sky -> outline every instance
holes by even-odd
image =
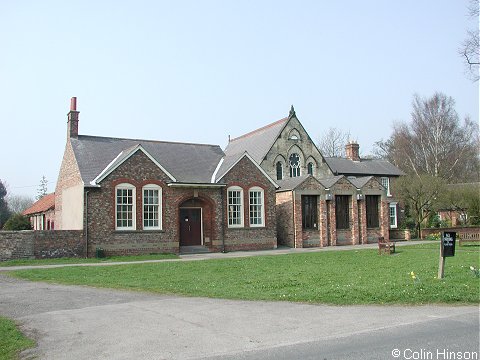
[[[215,144],[225,147],[229,136],[236,137],[287,116],[291,105],[312,139],[316,141],[331,127],[347,132],[360,144],[361,155],[369,155],[375,142],[390,137],[394,122],[410,122],[413,94],[428,98],[438,91],[454,98],[460,119],[468,116],[479,122],[479,83],[473,83],[466,74],[463,60],[458,53],[468,29],[478,28],[478,20],[467,16],[468,0],[404,0],[284,1],[280,0],[114,1],[27,1],[0,0],[0,180],[7,184],[10,195],[35,196],[43,175],[48,179],[48,192],[54,192],[65,145],[70,97],[77,96],[77,108],[80,112],[79,133],[86,135]]]

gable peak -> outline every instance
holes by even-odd
[[[288,116],[289,118],[296,117],[296,115],[293,104],[292,103],[291,108],[289,112],[289,116]]]

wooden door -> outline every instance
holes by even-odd
[[[190,246],[201,245],[201,209],[191,208],[180,209],[180,246]]]

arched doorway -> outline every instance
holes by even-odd
[[[212,209],[210,202],[199,197],[197,197],[188,199],[180,204],[179,209],[179,219],[180,245],[181,247],[188,246],[196,246],[207,245],[206,240],[210,239],[211,226],[210,222]]]
[[[202,245],[203,241],[202,220],[202,208],[180,208],[180,246],[193,246]]]

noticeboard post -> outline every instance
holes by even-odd
[[[438,279],[444,279],[444,275],[445,257],[453,257],[455,254],[456,232],[442,232],[440,242],[440,257],[439,262]]]

